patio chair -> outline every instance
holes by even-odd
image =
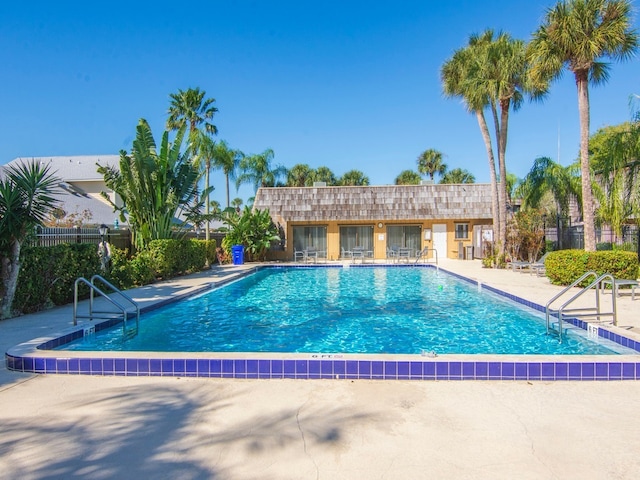
[[[351,251],[346,250],[343,248],[341,248],[341,253],[340,258],[343,259],[353,259],[353,252]]]
[[[393,246],[392,247],[388,247],[386,251],[387,256],[387,260],[389,260],[393,262],[397,261],[398,257],[398,251],[397,247]]]
[[[295,250],[294,253],[294,261],[297,262],[300,260],[302,261],[306,261],[307,255],[307,254],[306,250],[298,251],[300,250]]]
[[[513,272],[517,270],[523,271],[527,268],[530,273],[535,273],[539,276],[545,273],[545,260],[548,254],[548,251],[538,260],[533,262],[519,261],[513,261],[509,263]]]

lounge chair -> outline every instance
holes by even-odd
[[[353,259],[353,252],[351,251],[346,250],[343,248],[341,248],[341,253],[340,258],[343,259]]]
[[[510,262],[510,266],[513,272],[514,271],[518,270],[523,271],[527,270],[531,273],[535,273],[539,276],[545,272],[545,260],[548,254],[548,251],[538,260],[533,262],[519,261],[514,261]]]

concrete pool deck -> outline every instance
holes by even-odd
[[[640,381],[579,382],[467,381],[424,382],[356,380],[257,380],[143,377],[106,377],[24,374],[7,371],[3,364],[0,368],[0,468],[3,478],[212,478],[249,479],[328,478],[333,479],[484,478],[635,478],[640,468],[640,419]],[[482,269],[479,261],[440,261],[440,267],[544,305],[559,289],[543,278],[511,271]],[[15,344],[64,329],[71,324],[70,307],[66,307],[0,322],[0,347],[5,351]],[[150,302],[217,280],[242,267],[226,267],[129,292],[137,301]],[[618,299],[619,325],[632,335],[640,333],[639,301],[624,295]]]

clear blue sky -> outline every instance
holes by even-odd
[[[468,115],[458,100],[444,99],[439,78],[440,66],[475,33],[491,28],[528,41],[552,1],[467,0],[452,2],[410,1],[194,1],[185,3],[156,1],[67,2],[63,1],[5,2],[0,12],[0,165],[18,157],[97,154],[113,154],[130,149],[139,117],[147,118],[158,142],[165,125],[170,93],[197,86],[216,99],[218,138],[249,154],[274,149],[275,163],[290,167],[297,163],[329,167],[339,176],[349,169],[362,169],[374,185],[391,184],[402,169],[416,169],[416,156],[430,147],[443,152],[449,168],[463,167],[475,175],[477,182],[488,182],[488,167],[484,148],[475,117]],[[566,72],[543,103],[527,103],[511,117],[506,168],[522,178],[538,156],[549,156],[566,165],[577,157],[579,132],[575,85],[571,74]],[[591,89],[591,130],[629,120],[629,95],[640,94],[640,65],[637,59],[613,66],[609,83]],[[223,202],[224,185],[221,173],[214,173],[215,198]],[[246,199],[254,194],[249,186],[231,194]]]

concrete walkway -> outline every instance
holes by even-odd
[[[279,479],[413,479],[429,478],[476,479],[573,479],[636,478],[640,467],[640,382],[501,382],[483,381],[445,382],[314,380],[238,380],[187,378],[59,376],[19,374],[0,369],[0,476],[4,479],[56,478]],[[479,261],[441,261],[440,266],[543,304],[559,290],[546,279],[516,272],[481,269]],[[68,306],[47,312],[0,322],[0,346],[3,351],[14,344],[63,329],[72,323]],[[135,298],[148,303],[219,280],[239,267],[227,267],[185,278],[128,292]],[[636,309],[640,302],[627,296],[619,298],[620,325],[633,334],[640,326]]]

